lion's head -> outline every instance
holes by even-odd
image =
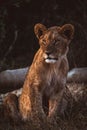
[[[46,63],[54,63],[60,59],[58,58],[60,58],[67,54],[68,50],[68,46],[73,37],[74,31],[74,26],[70,24],[66,24],[61,27],[56,26],[48,28],[48,29],[43,25],[39,23],[35,25],[34,30],[35,33],[37,38],[39,39],[40,48],[42,49],[43,53],[43,58],[44,58]]]

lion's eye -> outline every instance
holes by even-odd
[[[58,45],[60,42],[59,38],[57,41],[56,39],[54,43],[56,44],[54,45]]]
[[[44,40],[41,42],[45,45],[46,45],[46,41]]]
[[[58,41],[56,41],[55,40],[54,45],[58,45]]]

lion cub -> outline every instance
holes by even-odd
[[[34,59],[30,68],[28,72],[23,86],[23,90],[21,95],[19,99],[19,107],[20,113],[22,117],[24,120],[28,120],[30,117],[34,117],[34,115],[40,118],[40,116],[45,117],[47,117],[47,119],[53,118],[57,115],[56,114],[60,107],[60,105],[64,91],[65,90],[67,73],[69,68],[67,58],[68,47],[73,37],[74,32],[74,28],[73,25],[69,24],[66,24],[60,27],[57,26],[51,27],[47,29],[44,25],[40,24],[36,24],[34,28],[34,32],[35,32],[37,39],[38,37],[40,47],[36,54],[35,53]],[[48,108],[48,112],[46,114],[45,111],[44,104],[45,106],[47,103]],[[46,98],[46,102],[44,101]]]

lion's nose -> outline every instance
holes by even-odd
[[[46,54],[49,55],[51,54],[51,51],[45,51]]]

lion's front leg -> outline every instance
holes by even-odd
[[[48,120],[52,120],[55,119],[56,115],[57,116],[58,111],[59,111],[62,98],[64,90],[63,88],[62,90],[59,90],[61,91],[52,96],[49,100],[49,109]]]
[[[20,105],[20,112],[23,119],[24,120],[28,120],[32,119],[35,120],[36,119],[37,121],[37,117],[39,119],[43,118],[42,119],[45,117],[45,114],[42,107],[42,96],[38,89],[38,87],[34,86],[32,86],[28,88],[27,91],[29,93],[23,93],[20,97],[19,103]]]
[[[41,118],[46,117],[45,113],[43,109],[42,100],[42,94],[37,90],[36,90],[34,95],[35,96],[31,97],[31,102],[32,100],[31,104],[31,108],[32,114],[36,115],[40,118],[43,117]]]

